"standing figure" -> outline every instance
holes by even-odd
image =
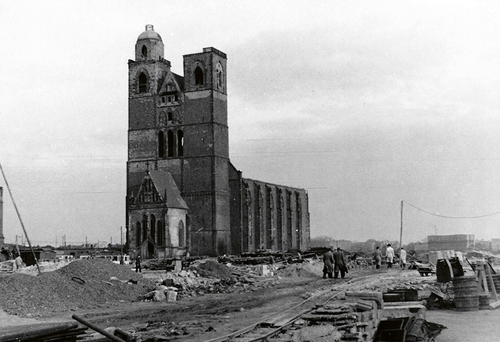
[[[335,264],[334,269],[334,278],[336,279],[338,278],[339,270],[341,275],[342,280],[347,272],[346,262],[345,264],[345,262],[343,253],[341,248],[337,248],[337,250],[333,255],[334,260]]]
[[[381,266],[382,256],[382,252],[378,246],[377,245],[376,249],[373,254],[376,267],[376,269],[379,269]]]
[[[407,253],[404,249],[405,248],[401,247],[400,254],[400,265],[401,269],[405,269],[406,265],[406,261]]]
[[[387,264],[388,268],[392,268],[392,266],[394,259],[394,250],[391,245],[392,244],[388,244],[387,247],[386,252]]]
[[[334,261],[333,256],[333,252],[332,254],[333,246],[331,249],[326,252],[323,256],[324,267],[323,270],[323,278],[326,278],[327,273],[328,275],[329,276],[327,277],[332,278]]]
[[[136,268],[136,272],[141,273],[142,273],[141,264],[141,258],[139,254],[136,258],[135,262]]]
[[[13,260],[15,260],[15,264],[18,271],[20,269],[24,266],[22,258],[20,254],[17,254],[16,258]]]

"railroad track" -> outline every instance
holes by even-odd
[[[313,322],[328,321],[338,328],[350,329],[355,326],[363,326],[368,324],[363,322],[357,322],[358,318],[351,308],[337,304],[338,305],[328,305],[328,303],[344,294],[348,290],[355,288],[353,284],[363,280],[363,277],[352,279],[342,284],[336,283],[333,285],[337,288],[332,292],[332,287],[318,292],[295,306],[285,310],[267,315],[260,321],[230,334],[208,340],[206,342],[248,342],[267,341],[271,342],[290,341],[290,336],[283,336],[290,327],[299,320]],[[319,302],[323,304],[316,304]]]

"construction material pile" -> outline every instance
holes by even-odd
[[[64,267],[52,272],[48,272],[35,276],[23,274],[13,274],[7,277],[0,278],[0,308],[12,315],[17,315],[23,317],[48,317],[55,316],[63,312],[108,307],[116,305],[122,302],[130,302],[138,300],[141,296],[154,288],[155,284],[132,271],[126,266],[115,264],[105,259],[90,259],[88,260],[76,260]]]
[[[272,286],[276,285],[281,278],[277,276],[263,275],[258,274],[260,266],[229,266],[210,259],[205,259],[192,263],[188,269],[177,272],[154,273],[150,274],[145,273],[144,276],[158,284],[161,283],[168,286],[175,286],[178,290],[178,299],[212,293],[235,293],[251,291],[260,288]]]
[[[222,279],[226,279],[232,277],[232,271],[225,265],[221,263],[209,260],[201,263],[192,264],[188,269],[196,271],[201,277],[209,277]]]

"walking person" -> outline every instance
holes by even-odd
[[[406,265],[406,261],[407,253],[404,249],[405,248],[401,247],[400,254],[400,265],[401,269],[405,269]]]
[[[137,273],[142,273],[141,264],[141,257],[142,256],[138,255],[135,260],[136,270]]]
[[[387,244],[386,253],[387,262],[387,266],[388,268],[392,268],[392,265],[394,261],[394,250],[391,245],[392,244]]]
[[[377,245],[376,249],[373,254],[376,267],[376,269],[379,269],[381,266],[382,256],[382,252],[378,246]]]
[[[333,255],[335,265],[334,266],[334,278],[337,279],[340,271],[341,278],[344,279],[346,272],[347,274],[347,269],[343,253],[341,248],[337,248],[337,250]]]
[[[324,267],[323,270],[323,278],[325,279],[328,273],[328,277],[331,278],[333,277],[333,269],[334,265],[333,252],[332,254],[333,247],[328,250],[328,251],[324,253],[323,258]]]

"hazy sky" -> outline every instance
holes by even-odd
[[[65,234],[67,243],[120,241],[120,226],[125,226],[125,207],[128,113],[128,59],[133,59],[135,42],[147,23],[152,24],[165,43],[165,58],[171,61],[173,72],[183,75],[182,55],[199,52],[210,45],[228,54],[228,95],[231,162],[248,178],[308,189],[312,237],[324,235],[363,242],[369,238],[399,240],[401,200],[431,213],[455,217],[482,216],[500,211],[500,24],[500,3],[496,1],[210,1],[62,1],[0,1],[0,70],[0,159],[32,243],[53,244]],[[478,219],[451,219],[432,216],[405,204],[403,219],[403,242],[418,241],[432,234],[474,234],[481,239],[500,238],[500,214]],[[23,233],[2,177],[0,186],[4,186],[4,234],[8,243]]]

